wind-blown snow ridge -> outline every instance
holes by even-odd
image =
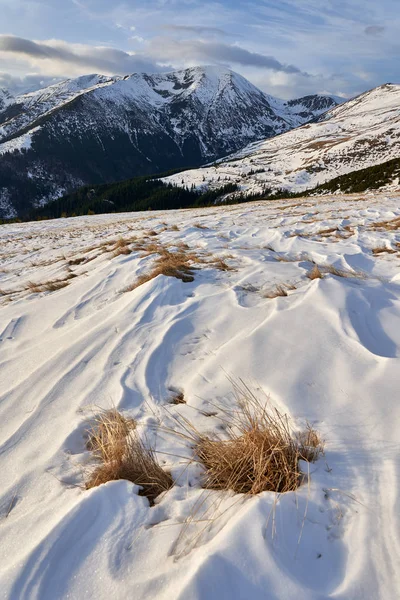
[[[266,189],[300,192],[314,187],[338,176],[381,163],[400,156],[400,85],[387,84],[365,93],[356,98],[328,110],[313,122],[268,140],[254,143],[220,161],[215,166],[189,171],[172,177],[168,180],[179,185],[202,187],[217,187],[218,181],[226,183],[230,181],[236,182],[244,193],[261,193]]]
[[[400,477],[398,392],[400,351],[399,198],[372,194],[364,196],[311,198],[194,210],[94,216],[2,226],[0,332],[0,584],[4,598],[38,600],[108,598],[219,600],[303,600],[397,598],[400,585],[398,562],[400,544],[399,487]],[[326,455],[312,466],[307,483],[294,492],[277,496],[267,492],[252,498],[202,491],[200,468],[185,463],[193,457],[193,449],[169,430],[177,427],[174,415],[193,420],[199,430],[210,435],[224,430],[215,405],[235,410],[227,373],[244,379],[301,427],[307,418],[326,440]],[[151,508],[132,483],[117,481],[86,492],[81,474],[94,462],[86,447],[85,432],[95,410],[114,406],[137,421],[139,434],[156,448],[160,463],[172,473],[176,485]],[[219,272],[211,264],[197,269],[192,283],[161,275],[129,292],[121,292],[150,268],[158,256],[135,251],[136,243],[146,239],[166,247],[208,252],[226,261],[233,270]],[[33,285],[61,279],[69,284],[59,291],[34,293]],[[121,237],[132,239],[131,254],[115,256],[112,249]],[[306,275],[317,262],[326,277],[311,281]],[[175,390],[183,392],[187,404],[169,404]],[[267,298],[277,285],[286,287],[287,297]],[[346,277],[329,274],[330,265],[334,267]]]

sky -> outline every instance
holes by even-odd
[[[0,0],[0,85],[15,93],[37,89],[58,80],[90,73],[101,73],[106,75],[169,71],[190,66],[214,64],[226,66],[241,74],[267,93],[286,99],[316,93],[332,94],[346,98],[381,84],[400,81],[399,66],[400,44],[398,32],[400,24],[399,0],[223,0],[219,2],[201,0]]]

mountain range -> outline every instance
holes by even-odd
[[[0,90],[0,219],[23,215],[33,207],[41,206],[83,185],[104,183],[210,163],[237,151],[251,143],[277,136],[335,109],[338,101],[328,96],[314,95],[288,101],[284,101],[264,93],[241,76],[229,70],[217,67],[197,67],[164,74],[137,74],[113,77],[90,75],[64,81],[34,92],[14,97],[5,90]]]

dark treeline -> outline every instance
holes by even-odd
[[[345,193],[360,193],[369,190],[376,190],[392,182],[396,177],[400,175],[400,159],[396,158],[384,163],[349,173],[335,178],[326,183],[319,186],[311,190],[307,191],[307,194],[340,192]]]
[[[132,179],[112,184],[105,184],[94,186],[85,186],[74,192],[49,203],[45,206],[32,211],[28,216],[28,220],[32,220],[44,218],[54,218],[94,214],[121,212],[153,210],[163,210],[207,206],[213,204],[220,197],[237,191],[237,184],[228,183],[215,190],[209,190],[201,193],[193,188],[189,189],[164,183],[157,178],[139,177]]]
[[[139,177],[115,183],[85,186],[70,194],[49,203],[41,208],[35,209],[23,217],[25,221],[95,214],[155,210],[163,210],[212,206],[223,196],[230,194],[228,198],[224,199],[223,204],[235,204],[263,199],[293,198],[303,196],[338,192],[347,193],[360,193],[370,189],[375,190],[392,182],[400,173],[400,158],[340,176],[315,188],[298,193],[291,193],[283,189],[273,192],[266,187],[261,194],[245,195],[240,192],[237,183],[228,183],[216,189],[205,191],[197,191],[193,185],[190,189],[165,183],[159,179],[175,172],[170,172],[160,175]]]

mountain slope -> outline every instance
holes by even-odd
[[[369,91],[324,113],[313,122],[273,138],[252,144],[211,167],[190,171],[171,177],[168,181],[178,185],[201,187],[213,187],[232,182],[238,184],[242,192],[247,194],[262,193],[266,190],[284,189],[293,192],[301,192],[315,187],[342,175],[383,163],[400,156],[400,85],[387,84]]]
[[[239,149],[251,142],[287,131],[294,125],[320,114],[322,105],[324,109],[337,105],[334,100],[323,97],[314,97],[314,109],[308,101],[297,100],[291,105],[266,95],[238,74],[216,67],[198,67],[172,73],[151,75],[139,74],[123,77],[108,77],[93,75],[63,82],[7,102],[0,115],[0,196],[6,197],[0,217],[24,213],[33,205],[41,205],[81,185],[107,182],[210,162]]]

